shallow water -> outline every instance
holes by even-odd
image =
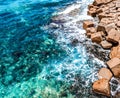
[[[85,32],[82,28],[82,21],[86,19],[93,19],[86,14],[87,9],[87,5],[94,0],[80,0],[76,1],[72,0],[29,0],[1,0],[0,3],[0,52],[0,98],[75,98],[100,98],[94,94],[91,90],[91,83],[97,79],[97,71],[101,68],[99,67],[105,66],[104,63],[87,52],[86,47],[82,44],[86,39]],[[53,23],[54,21],[52,19],[55,15],[60,16],[59,22],[55,22],[56,23],[58,27],[54,28],[51,23]],[[75,9],[79,10],[77,12],[70,14]],[[77,39],[78,42],[73,45],[72,42],[77,42],[73,39]]]

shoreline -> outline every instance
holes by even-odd
[[[92,16],[94,18],[98,18],[98,24],[95,28],[95,24],[93,21],[89,20],[85,20],[83,23],[83,27],[86,31],[86,36],[91,39],[93,43],[97,43],[99,45],[105,50],[110,50],[109,56],[109,60],[105,61],[107,68],[101,68],[98,73],[98,80],[93,83],[93,91],[99,94],[105,95],[106,96],[111,97],[111,89],[110,84],[111,78],[115,77],[118,81],[118,89],[116,93],[114,94],[118,97],[114,97],[116,98],[120,97],[120,93],[119,89],[120,83],[120,55],[119,49],[120,45],[120,19],[119,21],[120,13],[120,1],[118,0],[94,0],[94,2],[92,4],[88,5],[88,15]]]

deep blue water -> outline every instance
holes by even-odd
[[[68,49],[62,47],[62,43],[58,43],[56,37],[53,32],[55,31],[48,28],[45,28],[51,21],[54,13],[58,13],[62,9],[75,2],[77,2],[73,0],[0,0],[0,98],[74,98],[78,93],[79,98],[89,98],[90,93],[89,92],[90,86],[88,82],[92,80],[87,76],[93,77],[90,75],[94,69],[93,67],[97,69],[96,65],[88,56],[85,50],[85,47],[81,47],[79,46],[75,48],[67,45]]]

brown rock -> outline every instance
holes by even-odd
[[[106,18],[107,17],[105,13],[102,13],[98,14],[99,21],[100,20],[103,18]]]
[[[104,0],[104,2],[105,4],[111,2],[113,0]]]
[[[116,4],[116,8],[120,8],[120,1],[117,1]]]
[[[114,23],[106,24],[101,22],[101,23],[98,24],[97,31],[103,31],[105,33],[109,32],[112,28],[116,28],[115,24]],[[107,23],[107,22],[106,21],[106,23]]]
[[[113,73],[115,77],[119,78],[120,76],[120,59],[115,57],[116,58],[113,58],[107,62],[107,64]]]
[[[96,10],[97,15],[98,14],[103,12],[104,11],[100,8]]]
[[[120,8],[118,8],[117,11],[120,12]]]
[[[110,96],[110,89],[109,80],[104,78],[102,79],[100,79],[94,82],[93,85],[93,91],[103,95]]]
[[[83,27],[85,30],[90,27],[94,27],[94,23],[92,21],[88,20],[87,20],[83,22]]]
[[[109,18],[102,18],[100,22],[104,24],[109,24],[113,22],[113,19]]]
[[[91,35],[92,34],[96,32],[96,31],[95,27],[91,27],[86,29],[86,33],[87,37],[89,37],[90,39]]]
[[[108,32],[108,36],[106,38],[107,41],[114,43],[119,43],[120,37],[120,35],[117,30],[113,29],[112,29]]]
[[[106,15],[105,11],[102,13],[98,14],[99,21],[100,20],[103,18],[112,18],[116,15],[112,13],[109,13],[109,10],[107,10],[108,13]]]
[[[120,78],[120,64],[116,66],[111,69],[115,77]]]
[[[97,8],[92,8],[86,13],[89,15],[93,17],[96,17],[96,12],[97,14],[96,9]]]
[[[99,33],[93,33],[95,34],[91,34],[92,43],[93,42],[100,43],[102,40],[102,35]]]
[[[91,8],[94,8],[94,5],[93,4],[89,4],[88,7],[89,11]]]
[[[110,11],[110,13],[116,13],[117,12],[116,7],[111,8],[109,9]]]
[[[120,16],[118,16],[118,20],[120,20]]]
[[[120,22],[119,20],[116,24],[119,28],[120,26]]]
[[[112,8],[116,6],[115,3],[112,2],[107,5],[111,8]]]
[[[102,41],[101,44],[101,46],[105,49],[110,49],[112,46],[112,44],[105,40],[106,41]]]
[[[116,28],[115,23],[111,23],[105,26],[105,30],[108,34],[109,31],[111,31],[111,29],[115,29]]]
[[[102,31],[98,31],[97,33],[101,35],[103,37],[105,37],[105,33]]]
[[[93,5],[99,5],[104,4],[104,1],[102,0],[94,0]]]
[[[106,68],[101,68],[98,74],[98,78],[100,79],[104,78],[110,80],[112,78],[112,74],[110,70]]]
[[[105,34],[106,30],[105,32],[105,26],[107,26],[103,23],[99,23],[97,29],[97,31],[103,31]]]
[[[120,59],[116,57],[113,58],[107,62],[107,64],[110,69],[115,67],[116,66],[120,64]]]
[[[114,47],[111,49],[110,56],[111,59],[115,57],[116,57],[120,58],[120,47],[118,46],[116,47]]]

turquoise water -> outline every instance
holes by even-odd
[[[56,29],[58,30],[48,28],[51,22],[51,18],[61,10],[62,10],[71,4],[77,2],[73,0],[0,0],[0,98],[75,98],[89,98],[92,94],[91,89],[90,91],[91,86],[91,82],[96,78],[95,74],[99,69],[97,61],[94,61],[94,58],[90,57],[86,50],[85,46],[81,45],[76,46],[72,46],[65,36],[62,36],[66,33],[62,30]],[[60,36],[55,33],[59,31],[62,32]],[[62,42],[62,37],[64,40],[66,43]],[[78,0],[82,3],[83,1]]]

